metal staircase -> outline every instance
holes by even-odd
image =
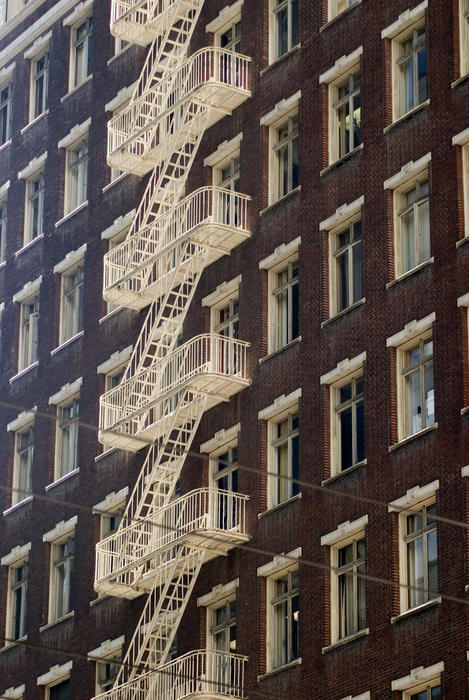
[[[184,461],[204,412],[245,388],[249,384],[246,342],[208,332],[178,346],[185,317],[205,267],[224,255],[249,237],[248,196],[216,186],[203,187],[184,197],[186,180],[205,130],[249,98],[248,58],[216,47],[205,48],[188,57],[188,46],[204,0],[112,0],[111,30],[118,37],[149,47],[147,58],[131,101],[109,124],[108,163],[139,175],[153,169],[127,238],[105,256],[104,297],[111,302],[138,310],[148,306],[147,315],[121,383],[100,398],[100,440],[107,446],[136,451],[146,447],[148,452],[118,530],[96,546],[96,591],[128,598],[147,595],[144,611],[126,653],[113,689],[98,697],[119,700],[244,697],[244,656],[201,649],[169,662],[169,651],[202,564],[249,540],[246,527],[246,495],[203,487],[174,500],[174,492]]]

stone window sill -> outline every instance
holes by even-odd
[[[0,146],[0,152],[5,149],[12,143],[12,139],[11,138],[1,145]]]
[[[353,158],[356,155],[362,151],[364,147],[363,143],[361,144],[352,150],[336,160],[328,165],[320,171],[320,176],[324,175],[338,167],[348,160]]]
[[[341,18],[347,15],[356,7],[361,4],[362,0],[358,0],[354,5],[351,5],[341,12],[340,12],[330,19],[323,25],[320,28],[320,32],[324,31],[329,27],[334,24]]]
[[[330,324],[346,315],[350,312],[358,308],[366,303],[366,299],[364,296],[363,298],[354,303],[348,307],[335,314],[321,323],[321,328],[327,327]]]
[[[386,284],[386,289],[390,289],[397,284],[407,279],[420,271],[433,264],[434,260],[433,255],[432,257],[397,277]]]
[[[40,234],[30,241],[17,251],[16,251],[14,255],[15,257],[16,258],[24,252],[30,249],[35,244],[39,241],[44,239],[44,234]]]
[[[280,198],[270,204],[265,208],[259,212],[259,216],[263,216],[268,213],[276,207],[280,205],[290,198],[295,195],[299,192],[301,192],[301,185],[298,186],[284,195]]]
[[[10,507],[4,511],[3,512],[3,516],[6,516],[14,511],[15,511],[24,505],[32,501],[33,500],[33,496],[32,495],[23,499],[17,503]]]
[[[406,611],[395,616],[391,617],[391,623],[393,624],[409,617],[420,612],[428,609],[440,604],[442,601],[442,597],[438,597]]]
[[[414,440],[419,438],[431,432],[435,431],[439,427],[437,422],[432,425],[425,428],[409,436],[407,436],[393,445],[389,446],[388,451],[391,452],[401,447],[406,445]]]
[[[39,632],[41,632],[45,631],[50,628],[67,620],[72,618],[74,615],[74,611],[71,611],[71,612],[67,614],[40,627],[39,628]]]
[[[403,123],[414,115],[427,107],[430,103],[430,99],[428,99],[418,105],[411,110],[395,120],[390,124],[384,127],[383,131],[384,135],[393,129]]]
[[[22,135],[41,120],[47,115],[49,114],[49,110],[47,109],[28,123],[27,125],[20,130],[21,135]]]
[[[12,641],[6,641],[5,645],[1,648],[0,649],[0,654],[18,645],[20,645],[28,640],[28,637],[29,636],[25,635],[20,638],[16,640]]]
[[[303,497],[301,492],[293,496],[286,500],[259,513],[258,514],[258,519],[261,519],[295,502],[299,501]]]
[[[365,628],[364,630],[361,630],[347,637],[343,638],[332,644],[322,648],[322,654],[324,654],[335,649],[342,647],[354,641],[362,638],[369,635],[369,628]]]
[[[6,266],[6,260],[4,260],[0,262],[0,269]]]
[[[56,222],[55,223],[55,229],[56,229],[61,225],[80,212],[80,211],[88,206],[88,200],[86,200],[86,201],[77,206],[63,217]]]
[[[367,465],[367,458],[361,461],[340,472],[329,477],[321,482],[321,486],[327,485],[336,481],[342,477],[354,472],[358,470],[362,467]]]
[[[95,456],[94,461],[96,463],[100,462],[102,460],[118,450],[118,448],[114,447],[112,447]]]
[[[469,406],[467,406],[461,409],[461,415],[463,416],[469,413]]]
[[[297,52],[302,48],[300,43],[290,49],[290,50],[271,62],[268,66],[260,71],[260,76],[262,76],[288,58],[288,57]]]
[[[46,492],[61,484],[69,479],[79,473],[80,469],[76,468],[59,478],[44,487]]]
[[[127,172],[123,172],[122,174],[113,180],[104,187],[102,189],[102,193],[105,193],[119,183],[124,179],[126,178],[128,174]]]
[[[53,356],[59,352],[66,347],[70,345],[74,342],[79,338],[80,338],[84,335],[84,331],[82,330],[76,334],[62,343],[51,351],[51,356]]]
[[[83,81],[69,90],[65,95],[60,98],[60,102],[62,103],[65,101],[74,94],[83,86],[92,80],[93,76],[93,74],[88,75]]]
[[[109,319],[116,315],[126,307],[120,306],[118,306],[104,316],[100,318],[98,322],[99,324],[100,325],[105,322]]]
[[[110,59],[107,60],[107,64],[108,66],[118,59],[129,50],[132,45],[132,43],[128,43],[126,46],[117,53],[113,55]]]
[[[265,362],[281,353],[291,347],[301,342],[302,336],[299,336],[280,348],[271,352],[258,360],[259,364],[263,364]]]
[[[288,663],[257,676],[257,680],[260,681],[277,674],[295,667],[301,665],[302,661],[301,657]]]
[[[10,384],[28,373],[33,369],[39,365],[39,361],[37,360],[25,368],[9,379]]]
[[[465,82],[469,79],[469,73],[467,73],[462,76],[461,76],[457,79],[451,83],[451,88],[453,89]]]
[[[106,600],[109,600],[112,596],[105,594],[101,595],[100,595],[96,598],[90,601],[89,605],[92,607]]]
[[[466,234],[463,238],[459,239],[456,243],[456,248],[458,248],[464,245],[469,242],[469,233],[467,236]]]

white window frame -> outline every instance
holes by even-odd
[[[290,125],[293,117],[299,118],[299,101],[301,97],[301,90],[289,97],[277,103],[271,111],[260,118],[260,125],[268,127],[269,140],[268,138],[269,156],[268,199],[269,206],[300,188],[299,136],[297,120],[296,134],[290,128],[286,139],[279,141],[278,130],[286,124]],[[290,166],[286,191],[282,194],[279,186],[280,170],[280,162],[278,154],[283,152],[287,147],[287,160]],[[295,139],[297,143],[298,171],[298,184],[293,187],[294,143]]]
[[[355,611],[357,618],[357,628],[347,635],[341,633],[340,596],[339,579],[352,569],[352,580],[353,592],[355,599],[353,603],[357,604],[359,578],[353,572],[358,573],[359,564],[364,563],[365,571],[360,573],[366,574],[366,568],[367,560],[366,553],[363,561],[357,559],[349,564],[339,568],[339,551],[348,546],[364,540],[366,545],[366,528],[369,516],[365,515],[353,522],[347,521],[340,524],[337,529],[321,537],[321,545],[329,547],[331,567],[330,592],[331,638],[332,645],[354,637],[359,634],[368,634],[367,626],[359,627],[358,614],[358,605]],[[366,618],[366,588],[365,592],[365,609],[364,613]],[[363,586],[365,586],[365,582],[362,578]]]
[[[26,181],[25,202],[25,216],[23,246],[44,235],[44,201],[45,195],[44,172],[42,169]]]
[[[413,514],[418,513],[430,506],[437,505],[437,492],[439,488],[439,480],[436,480],[422,487],[416,486],[408,490],[405,495],[391,502],[388,507],[388,512],[398,512],[399,569],[399,576],[400,586],[399,590],[400,610],[401,614],[432,602],[439,601],[438,597],[429,597],[424,601],[412,605],[409,598],[411,592],[408,588],[409,582],[408,559],[407,533],[407,517]],[[435,530],[438,538],[438,525],[437,520],[431,528],[426,528],[423,534],[428,533],[430,529]],[[425,579],[428,575],[428,558],[426,554],[424,562],[426,568]],[[439,562],[437,556],[437,571]],[[424,588],[428,587],[424,584]]]
[[[4,262],[6,258],[6,246],[7,222],[8,218],[7,205],[7,196],[0,196],[0,263]]]
[[[396,121],[400,119],[428,102],[428,57],[427,53],[428,39],[425,13],[428,6],[428,0],[424,0],[419,5],[400,14],[397,20],[381,32],[381,38],[391,40],[391,64],[392,104],[392,122]],[[399,63],[402,63],[401,54],[401,48],[404,42],[413,37],[414,33],[423,28],[425,29],[426,72],[426,97],[408,109],[403,108],[400,92],[401,80]],[[414,89],[416,85],[414,74]]]
[[[13,548],[10,553],[2,557],[0,562],[2,566],[8,566],[7,599],[5,634],[5,645],[7,646],[14,641],[27,638],[27,612],[28,600],[29,556],[31,549],[31,541],[24,545]],[[13,630],[15,623],[14,612],[17,607],[15,603],[16,591],[21,591],[20,620],[20,627],[23,634],[16,637]],[[15,582],[15,572],[26,564],[26,578],[19,582]]]
[[[12,135],[12,103],[13,99],[12,90],[13,82],[8,82],[0,85],[0,146],[10,142]]]
[[[299,257],[296,255],[269,269],[268,279],[269,301],[269,352],[280,350],[299,337],[299,317],[300,313],[299,294]],[[287,279],[279,285],[277,281],[279,275],[286,272]],[[296,320],[297,331],[295,334],[295,316]],[[295,286],[297,303],[295,305]]]
[[[60,311],[60,321],[59,344],[62,344],[79,334],[83,329],[83,312],[84,290],[84,262],[82,257],[81,262],[74,266],[68,268],[61,274]],[[77,283],[67,290],[67,280],[77,276],[78,273]]]
[[[276,581],[286,576],[290,582],[292,573],[299,573],[298,561],[301,556],[301,547],[286,554],[277,556],[271,561],[257,569],[257,575],[266,578],[266,669],[267,673],[272,671],[294,663],[301,663],[300,647],[299,646],[300,638],[298,632],[298,655],[282,664],[275,664],[275,653],[274,586]],[[290,590],[287,596],[290,601],[288,611],[291,612],[291,599],[299,595],[299,584],[297,589]],[[289,618],[290,622],[288,626],[290,639],[286,643],[292,642],[291,618]],[[291,643],[287,651],[289,656],[293,656],[293,649]],[[298,607],[298,619],[300,611]]]
[[[34,446],[35,428],[33,420],[25,426],[15,431],[15,450],[14,459],[13,488],[11,502],[13,506],[30,497],[32,493],[32,473],[34,462]],[[21,436],[29,435],[29,441],[25,448],[21,450]],[[26,474],[21,474],[23,464],[22,461],[22,454],[25,454],[26,463],[25,468]],[[22,490],[22,480],[29,482],[24,487],[24,493]]]
[[[270,18],[269,64],[280,59],[296,47],[300,45],[300,38],[299,34],[300,26],[300,14],[299,12],[300,0],[269,0]],[[280,40],[278,34],[277,15],[286,9],[287,13],[287,46],[280,54]],[[293,16],[293,6],[296,6],[296,27],[294,27]]]
[[[111,225],[101,232],[101,240],[108,241],[108,251],[109,251],[121,244],[125,240],[135,215],[135,208],[126,214],[116,218]],[[106,316],[121,307],[110,302],[106,302]]]
[[[38,361],[38,344],[39,322],[39,290],[34,295],[22,302],[20,306],[20,325],[18,355],[18,372],[26,369]]]
[[[296,479],[300,479],[300,460],[299,449],[300,437],[299,400],[301,396],[301,389],[298,389],[287,396],[283,395],[278,397],[272,405],[258,412],[258,420],[267,420],[267,510],[271,509],[281,505],[300,495],[300,484],[293,481],[295,479],[293,462],[294,452],[293,440],[297,440],[297,465],[298,475]],[[287,479],[283,479],[276,467],[277,461],[277,448],[286,443],[287,449]],[[281,436],[276,435],[277,426],[288,420],[287,426],[288,430],[286,434]]]
[[[82,137],[69,147],[66,151],[66,165],[64,215],[69,214],[87,201],[88,189],[89,140],[87,132]]]
[[[55,451],[54,472],[54,482],[79,469],[79,451],[80,431],[79,424],[80,394],[76,394],[57,406],[57,413]],[[68,439],[70,444],[68,457],[72,457],[71,463],[65,465],[64,454],[63,452],[64,448],[65,431],[69,431],[71,435]],[[63,415],[64,410],[71,410],[75,416],[69,419]],[[78,409],[78,416],[76,414]]]
[[[441,675],[444,670],[444,662],[440,662],[425,668],[423,666],[412,669],[408,675],[398,679],[393,680],[391,684],[391,692],[401,692],[402,700],[410,700],[413,694],[417,693],[436,686],[441,685]]]
[[[341,14],[355,5],[359,4],[362,0],[327,0],[328,4],[328,21]]]
[[[358,143],[349,144],[349,148],[345,149],[345,142],[342,138],[347,133],[354,133],[353,129],[345,129],[341,131],[339,111],[347,104],[353,108],[353,95],[360,94],[360,124],[361,122],[361,66],[360,59],[364,47],[360,46],[350,54],[341,56],[329,70],[319,76],[319,83],[328,85],[328,147],[329,165],[361,148],[363,144],[361,130]],[[338,91],[345,85],[350,83],[358,73],[360,84],[358,90],[352,87],[352,93],[341,98]]]
[[[93,32],[94,30],[92,13],[81,17],[80,20],[71,27],[70,40],[70,58],[69,81],[69,90],[76,88],[86,81],[92,74],[92,67],[89,61],[93,59]],[[82,37],[78,38],[78,31],[82,29],[86,25],[85,33]],[[78,52],[81,46],[84,52],[79,60]],[[76,73],[80,67],[80,61],[83,74]]]
[[[75,535],[77,520],[77,516],[73,516],[70,520],[58,523],[54,529],[43,535],[43,542],[50,542],[50,572],[48,618],[48,623],[54,622],[74,613],[71,603],[73,603],[72,594],[74,586],[73,577],[73,573],[75,553]],[[58,548],[71,542],[73,542],[72,550],[67,555],[59,556],[60,551]],[[61,566],[65,568],[64,579],[62,589],[59,594],[60,579],[58,571]],[[65,606],[64,595],[68,597],[68,605]],[[70,607],[70,609],[64,612],[65,607]],[[64,586],[67,580],[68,585]]]
[[[49,77],[50,73],[49,56],[49,47],[34,58],[31,62],[30,108],[29,119],[32,121],[48,111],[49,101]],[[42,99],[39,100],[40,104],[38,105],[39,90],[42,82]],[[38,66],[41,61],[44,61],[44,66],[38,69]]]
[[[460,53],[460,77],[466,76],[469,72],[469,4],[468,0],[459,0],[459,31]]]
[[[219,584],[213,587],[211,591],[197,599],[197,606],[206,608],[206,648],[209,650],[215,650],[215,648],[212,631],[214,625],[212,624],[214,611],[218,609],[223,605],[226,605],[233,601],[237,601],[237,593],[239,585],[239,577],[225,584]],[[236,649],[228,651],[235,653]]]
[[[122,651],[125,640],[125,636],[123,635],[113,640],[109,639],[104,642],[97,648],[88,653],[88,659],[95,662],[96,669],[95,676],[95,691],[96,695],[103,693],[112,688],[116,677],[121,665],[122,659]],[[102,668],[106,668],[110,667],[116,667],[114,676],[110,676],[106,679],[100,678]]]
[[[100,540],[101,540],[116,531],[118,526],[112,527],[112,521],[116,518],[121,519],[125,510],[129,487],[125,487],[117,492],[112,492],[106,495],[105,499],[93,506],[93,513],[98,515],[100,519]]]

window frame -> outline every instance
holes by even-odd
[[[6,260],[7,228],[8,217],[7,200],[7,196],[3,196],[5,197],[0,197],[0,264]]]
[[[300,468],[299,447],[300,433],[299,406],[296,402],[268,421],[267,427],[268,443],[267,508],[271,509],[280,506],[300,494],[299,475]],[[286,479],[283,479],[279,464],[280,453],[278,449],[286,445],[287,452]],[[287,422],[287,432],[282,435],[276,435],[279,427]],[[295,464],[295,453],[297,463]]]
[[[50,554],[50,572],[48,622],[51,623],[60,620],[74,612],[73,572],[74,568],[75,548],[76,541],[75,536],[75,528],[60,537],[51,541]],[[57,548],[69,543],[73,542],[71,553],[67,555],[57,556],[56,552]],[[59,593],[60,579],[58,569],[63,565],[66,570],[64,574],[64,580],[68,581],[67,591],[65,591],[65,583],[60,594]],[[65,613],[64,595],[68,596],[67,610]]]
[[[276,572],[266,578],[267,618],[267,653],[266,657],[267,665],[267,671],[274,671],[290,664],[301,660],[300,651],[299,622],[299,566],[297,564]],[[287,660],[279,663],[276,657],[276,627],[275,606],[279,606],[285,603],[287,604],[287,638],[286,642],[287,652]],[[274,596],[274,586],[277,581],[287,578],[287,591],[283,594]],[[296,636],[297,652],[296,657],[294,654],[294,633],[293,622],[295,613],[298,613]],[[291,587],[292,577],[294,573],[297,580],[296,587]],[[297,610],[293,610],[292,603],[292,598],[297,598]]]
[[[0,86],[0,146],[4,145],[10,141],[12,137],[12,113],[13,99],[12,88],[13,84],[11,80]],[[9,93],[4,97],[2,96],[5,91]]]
[[[329,111],[329,165],[348,156],[363,145],[361,129],[361,66],[359,62],[345,72],[336,80],[330,83],[328,87],[329,101],[330,106]],[[359,108],[360,114],[360,123],[358,129],[359,134],[357,143],[355,143],[355,128],[341,128],[341,123],[344,124],[344,119],[340,117],[341,110],[348,106],[351,110],[350,114],[354,114],[354,97],[359,94],[360,102]],[[341,97],[340,90],[346,85],[350,86],[350,82],[352,85],[352,91]],[[354,85],[354,79],[358,75],[359,83],[358,90]],[[349,137],[349,148],[346,147],[347,137],[347,133]]]
[[[331,404],[331,475],[338,475],[352,468],[364,463],[366,459],[364,418],[365,404],[364,377],[363,364],[359,369],[343,378],[330,386]],[[351,436],[352,448],[352,464],[342,468],[341,414],[350,406],[352,409],[352,432]],[[363,456],[359,460],[359,422],[357,416],[357,404],[362,403],[363,417],[363,429],[362,433],[363,451]],[[352,385],[352,395],[350,400],[340,402],[340,393],[342,389],[348,385]],[[355,393],[357,382],[360,379],[364,389],[360,393]]]
[[[269,185],[270,205],[280,200],[296,190],[300,187],[300,160],[299,137],[299,113],[297,107],[289,113],[284,115],[270,126],[269,133],[271,166],[270,171]],[[286,168],[287,180],[282,182],[282,171],[285,176],[285,168],[282,168],[282,157],[286,152]],[[287,135],[282,138],[278,134],[287,125]],[[295,167],[297,172],[295,181]]]
[[[28,596],[29,562],[29,554],[31,545],[29,542],[22,550],[27,549],[27,553],[22,553],[18,558],[8,564],[7,583],[7,602],[5,626],[5,645],[7,646],[14,641],[27,638],[27,618]],[[20,633],[17,637],[14,631],[15,621],[15,612],[17,608],[15,593],[21,589],[20,616]],[[26,577],[19,582],[14,582],[14,572],[26,565]]]
[[[25,181],[25,214],[24,223],[23,246],[26,246],[34,240],[44,235],[45,188],[44,174],[44,170],[40,170]],[[34,187],[38,182],[38,188],[36,191]],[[38,230],[34,233],[35,225]]]
[[[363,290],[363,229],[361,207],[355,214],[339,223],[328,231],[329,263],[329,316],[333,317],[346,311],[364,299]],[[339,302],[340,294],[339,285],[340,275],[338,258],[346,253],[348,257],[346,286],[349,303],[343,306]],[[360,247],[360,294],[356,300],[355,298],[354,249]],[[350,239],[346,245],[338,247],[339,237],[348,230]],[[360,223],[360,237],[353,240],[351,233],[355,228]]]
[[[93,16],[91,15],[81,17],[80,20],[71,27],[70,38],[70,57],[69,80],[69,90],[73,90],[83,84],[92,74],[93,48],[94,29],[93,22]],[[83,56],[82,60],[86,75],[77,74],[80,59],[78,53],[80,46],[83,46]],[[87,24],[83,37],[78,37],[78,31]]]
[[[268,344],[268,353],[279,351],[300,337],[300,318],[299,285],[300,273],[298,251],[295,254],[283,260],[269,269],[268,274],[269,311]],[[287,279],[280,284],[276,284],[279,275],[287,271]],[[286,294],[286,326],[281,323],[281,319],[285,318],[283,298]],[[295,303],[295,286],[296,288],[296,306]],[[285,341],[281,340],[285,334]],[[295,268],[298,273],[294,275]]]
[[[56,431],[54,469],[54,482],[76,471],[79,467],[80,429],[79,425],[80,417],[80,392],[68,397],[63,401],[57,405]],[[69,437],[69,455],[73,452],[70,468],[64,471],[64,435],[66,430],[70,430],[71,436],[71,440]],[[74,414],[73,418],[64,417],[63,410],[71,407]]]
[[[433,331],[431,327],[423,333],[398,346],[397,351],[398,395],[399,419],[398,432],[401,440],[412,437],[422,431],[435,425],[435,407],[434,402],[435,398],[434,375],[433,367],[434,359],[434,350],[432,344],[432,354],[425,359],[425,355],[421,354],[421,358],[418,363],[414,363],[410,365],[406,365],[406,359],[409,353],[418,346],[420,353],[424,350],[425,345],[430,339],[433,345]],[[432,365],[433,415],[433,422],[427,425],[426,420],[422,419],[422,426],[417,430],[410,432],[408,428],[409,414],[409,398],[407,390],[408,386],[408,382],[407,377],[417,368],[419,372],[420,384],[419,390],[420,398],[424,399],[420,406],[421,410],[425,406],[425,410],[419,414],[425,418],[426,413],[425,394],[425,365],[431,361]]]
[[[402,13],[403,20],[399,19],[396,23],[382,32],[382,37],[391,40],[391,75],[392,105],[392,123],[404,118],[415,110],[428,103],[428,57],[427,53],[428,43],[426,13],[427,1],[425,0],[408,13]],[[402,75],[401,66],[405,64],[406,54],[402,55],[402,47],[411,36],[413,41],[412,51],[410,55],[414,68],[412,75],[412,89],[414,104],[410,107],[401,103],[403,99],[401,95],[402,85]],[[418,69],[414,60],[414,32],[419,32],[423,27],[425,34],[424,48],[425,52],[425,97],[418,102],[414,101],[420,99],[418,93]],[[406,90],[406,83],[404,83],[404,94]]]
[[[30,101],[29,118],[30,122],[36,119],[49,110],[49,82],[50,72],[49,49],[48,47],[31,60],[30,97]],[[42,98],[38,100],[38,95],[41,96],[41,92],[37,91],[42,80]],[[38,71],[38,65],[43,60],[46,62],[43,68]],[[39,110],[38,109],[39,102]]]
[[[15,431],[14,440],[15,440],[13,474],[13,490],[11,496],[11,505],[14,506],[31,497],[32,493],[32,472],[34,464],[34,444],[35,430],[34,419]],[[21,435],[30,434],[30,440],[26,448],[20,451],[21,445]],[[22,474],[22,454],[26,453],[26,474]],[[24,494],[20,489],[22,478],[25,478],[29,485],[27,490],[25,486]]]
[[[89,134],[86,132],[66,149],[64,215],[66,216],[77,209],[88,201],[88,177],[89,155]],[[77,156],[74,160],[74,154]]]
[[[410,180],[393,190],[394,228],[395,271],[396,279],[409,273],[421,265],[432,259],[431,250],[430,199],[430,174],[428,169],[422,171]],[[414,254],[416,259],[416,264],[411,267],[404,264],[404,226],[403,217],[412,211],[414,224],[412,233]],[[402,201],[406,195],[414,190],[419,194],[422,186],[428,183],[427,194],[406,205]],[[428,212],[428,229],[421,234],[420,229],[423,225],[419,211],[419,207],[427,202]],[[421,260],[421,250],[420,241],[424,234],[429,255]]]
[[[77,264],[69,267],[61,273],[60,290],[60,317],[59,340],[60,345],[73,338],[83,330],[83,324],[84,316],[83,312],[84,294],[84,259],[82,258]],[[82,274],[78,276],[78,280],[70,289],[66,290],[67,279],[80,273]],[[73,301],[67,301],[75,296],[78,298]],[[74,309],[73,314],[70,309]]]
[[[459,0],[459,43],[460,65],[460,73],[459,77],[462,78],[469,73],[469,4],[468,0]]]
[[[462,150],[461,154],[462,158],[463,178],[463,203],[464,225],[464,238],[469,238],[469,142],[462,144]],[[469,54],[469,47],[468,52]]]
[[[20,303],[20,323],[18,343],[18,372],[25,370],[38,362],[38,354],[39,350],[38,345],[40,298],[39,290],[34,294]],[[26,314],[26,308],[33,306],[33,311]],[[26,324],[26,317],[29,319]]]
[[[326,0],[328,4],[327,6],[328,12],[328,21],[329,21],[341,15],[345,12],[361,2],[361,0],[330,0]],[[339,9],[339,4],[341,1],[344,3],[344,7],[341,9]]]
[[[400,601],[401,613],[414,609],[438,599],[438,595],[431,595],[422,591],[415,591],[405,586],[418,586],[415,578],[411,578],[409,559],[409,544],[422,536],[423,547],[422,554],[423,574],[424,578],[422,587],[430,591],[429,577],[430,563],[428,557],[428,538],[434,532],[436,536],[436,550],[437,554],[436,565],[437,589],[438,587],[438,532],[436,519],[429,526],[426,516],[428,509],[434,507],[436,515],[437,507],[436,493],[424,501],[412,504],[412,512],[406,511],[399,513],[399,528],[400,582],[405,585],[401,588]],[[420,514],[425,513],[425,526],[419,531],[408,533],[407,522],[409,518]],[[411,596],[423,595],[425,599],[415,602]]]
[[[299,4],[298,0],[269,0],[270,20],[269,65],[280,60],[298,46],[300,46],[300,19]],[[287,13],[287,41],[285,50],[281,51],[280,38],[278,34],[278,16],[286,7]],[[296,26],[294,26],[293,17],[293,7],[296,6]]]

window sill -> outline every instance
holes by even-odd
[[[461,84],[465,82],[469,79],[469,73],[467,73],[462,76],[461,76],[457,79],[451,83],[451,88],[453,89],[457,87]]]
[[[49,484],[45,486],[45,491],[47,492],[57,486],[58,486],[72,477],[79,473],[80,469],[76,468],[59,478]]]
[[[129,173],[125,172],[123,172],[120,176],[111,181],[109,184],[102,188],[102,193],[105,193],[116,185],[124,179],[126,178]]]
[[[369,628],[365,628],[364,630],[361,630],[347,637],[343,638],[332,644],[322,648],[322,654],[328,653],[328,652],[341,647],[349,643],[362,638],[369,635]]]
[[[27,125],[20,130],[20,134],[22,135],[44,117],[49,114],[49,110],[47,109],[28,123]]]
[[[83,209],[87,207],[88,205],[88,200],[86,200],[86,201],[77,206],[54,224],[55,228],[56,229]]]
[[[60,98],[60,102],[62,103],[68,99],[71,96],[76,93],[79,89],[93,79],[93,74],[88,75],[83,81],[69,90],[64,96]]]
[[[63,349],[75,342],[78,338],[80,338],[84,335],[84,331],[82,330],[76,334],[59,345],[50,352],[51,356],[55,355]]]
[[[353,158],[354,156],[362,151],[364,147],[363,142],[361,144],[349,152],[338,159],[331,163],[320,171],[320,176],[324,175],[338,167],[348,160]]]
[[[469,406],[467,406],[461,409],[461,415],[463,416],[469,413]]]
[[[15,640],[6,642],[4,646],[0,649],[0,654],[10,649],[27,641],[29,636],[25,635]]]
[[[3,516],[5,517],[14,511],[33,500],[33,496],[31,495],[30,495],[7,509],[3,512]]]
[[[1,269],[6,266],[6,260],[4,260],[0,262],[0,269]]]
[[[302,657],[294,660],[288,663],[257,676],[257,681],[260,681],[277,674],[295,667],[302,664]]]
[[[271,507],[264,511],[260,512],[257,516],[259,520],[295,502],[299,501],[303,497],[301,492],[283,502]]]
[[[126,53],[132,45],[132,43],[129,43],[122,49],[117,53],[112,56],[111,58],[107,60],[107,66],[111,65],[112,63]]]
[[[0,152],[5,149],[12,143],[12,139],[11,138],[5,142],[4,143],[0,145]]]
[[[16,258],[20,255],[27,250],[28,250],[37,242],[44,239],[44,234],[41,234],[36,237],[30,241],[21,248],[14,253],[15,258]]]
[[[103,459],[107,457],[118,450],[118,448],[114,447],[104,451],[100,454],[95,456],[94,461],[96,463],[100,462]]]
[[[340,478],[354,472],[358,470],[362,467],[367,465],[367,458],[361,461],[340,472],[329,477],[321,482],[321,486],[327,485],[336,481]]]
[[[428,267],[434,263],[434,257],[432,257],[397,277],[386,284],[386,288],[387,290],[391,288],[415,274],[424,269]]]
[[[333,24],[337,21],[344,16],[348,15],[354,8],[361,4],[362,0],[358,0],[355,4],[348,7],[344,10],[333,17],[320,27],[320,32],[324,31]]]
[[[383,128],[383,133],[385,134],[387,133],[404,122],[409,119],[417,113],[427,107],[430,103],[430,98],[421,103],[405,114],[398,118],[390,124]]]
[[[291,347],[301,342],[302,337],[301,335],[296,338],[280,348],[271,352],[267,355],[263,357],[258,360],[259,364],[263,364],[265,362],[281,353]]]
[[[105,322],[112,317],[125,308],[126,307],[120,306],[118,306],[104,316],[100,318],[98,322],[99,324],[100,325]]]
[[[456,248],[458,248],[464,245],[469,242],[469,235],[467,235],[463,238],[459,239],[456,243]]]
[[[100,595],[96,598],[90,601],[89,605],[91,606],[89,607],[94,607],[95,605],[111,598],[112,596],[105,594],[101,595]]]
[[[427,609],[439,605],[442,601],[442,597],[439,597],[432,600],[426,602],[420,605],[410,609],[398,615],[391,617],[391,624],[398,622]]]
[[[290,50],[271,62],[268,66],[260,71],[260,76],[262,76],[293,54],[297,52],[302,48],[300,43],[290,49]]]
[[[295,195],[299,192],[301,192],[301,184],[295,188],[275,201],[270,204],[265,208],[259,212],[259,216],[263,216],[268,213],[272,210],[279,205],[283,203],[291,197]]]
[[[39,365],[39,361],[37,360],[25,368],[9,379],[9,383],[11,384],[15,381],[28,373],[33,369]]]
[[[363,297],[363,298],[337,313],[321,323],[321,328],[327,327],[330,324],[346,315],[350,312],[360,307],[365,304],[367,298]]]
[[[45,625],[39,627],[39,632],[42,632],[58,624],[72,618],[74,615],[74,611],[72,611],[67,614],[55,620],[51,621]]]
[[[431,432],[435,431],[439,427],[437,422],[432,425],[421,430],[411,435],[404,438],[393,445],[389,446],[388,451],[391,452],[401,447],[406,445],[412,441]]]

